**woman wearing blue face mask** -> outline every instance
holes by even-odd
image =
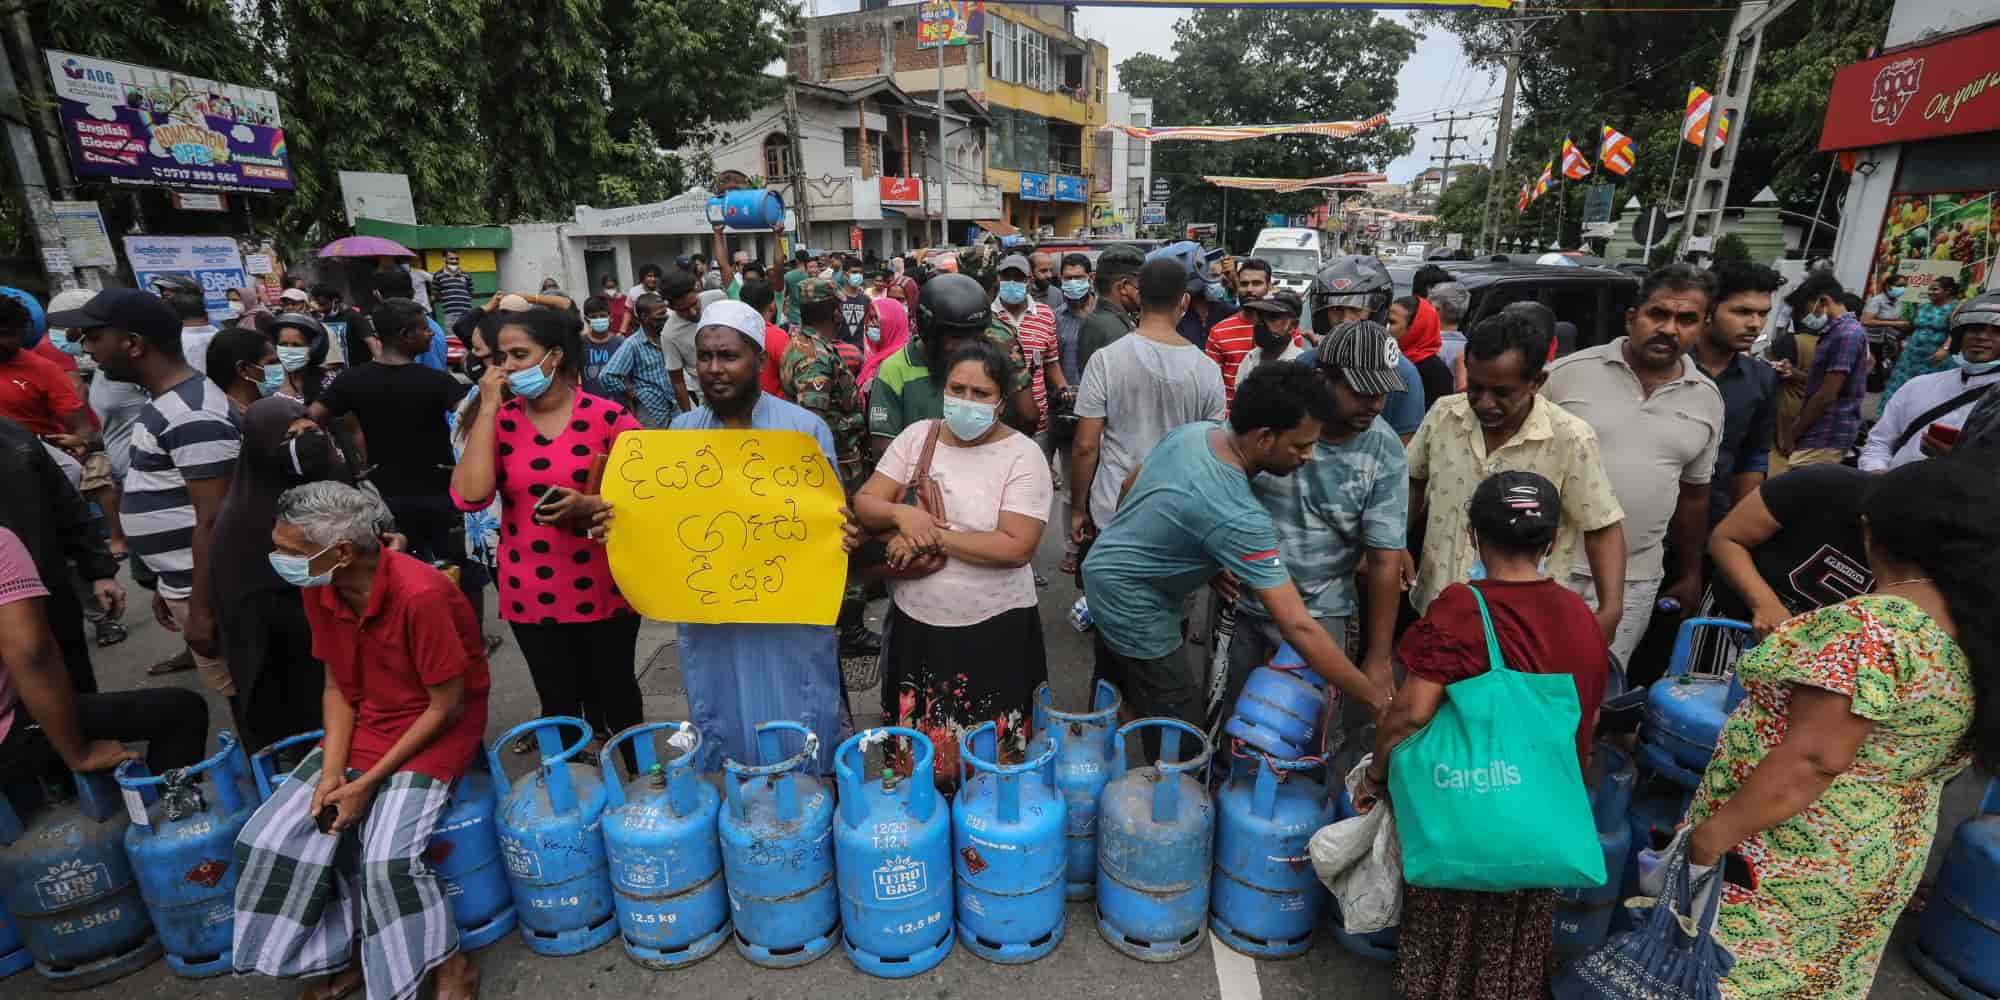
[[[883,712],[893,723],[922,730],[940,747],[955,747],[962,732],[989,720],[998,724],[1001,757],[1017,761],[1025,750],[1031,694],[1048,676],[1031,561],[1045,527],[1054,493],[1050,470],[1035,442],[997,420],[1010,378],[1010,363],[996,346],[978,342],[947,358],[942,420],[919,421],[897,435],[854,502],[855,514],[865,530],[894,533],[885,555],[891,567],[936,568],[928,575],[891,581],[893,604],[884,638]],[[932,513],[902,501],[911,484],[925,473],[937,486],[944,510]],[[946,789],[955,784],[954,754],[941,754],[934,778]]]
[[[1931,285],[1927,301],[1919,305],[1915,311],[1912,330],[1905,340],[1896,366],[1884,386],[1878,407],[1886,407],[1903,384],[1916,376],[1950,370],[1955,367],[1948,344],[1950,319],[1957,302],[1959,291],[1956,281],[1946,277],[1939,277]]]
[[[493,340],[497,351],[480,382],[476,413],[451,482],[451,495],[462,511],[478,511],[499,500],[501,529],[498,565],[499,606],[527,662],[541,702],[541,715],[582,716],[603,737],[641,721],[641,702],[632,659],[640,620],[614,587],[603,545],[586,536],[592,517],[605,506],[595,494],[593,460],[609,455],[616,435],[641,426],[623,407],[581,388],[584,349],[575,312],[539,307],[503,315]]]
[[[322,366],[327,349],[324,331],[313,317],[297,314],[282,314],[273,321],[266,331],[274,340],[276,357],[284,374],[283,383],[274,394],[292,399],[302,404],[309,404],[318,397],[322,384]]]
[[[259,400],[274,393],[284,384],[285,374],[273,345],[265,334],[253,329],[232,327],[217,334],[209,345],[205,375],[224,390],[239,415]]]

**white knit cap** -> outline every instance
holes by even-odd
[[[714,326],[722,326],[734,329],[757,344],[761,351],[765,346],[766,330],[763,318],[757,310],[740,301],[725,299],[708,304],[701,313],[697,325],[698,330]]]

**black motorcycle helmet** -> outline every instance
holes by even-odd
[[[992,318],[990,299],[980,282],[965,274],[944,273],[936,275],[922,285],[914,311],[917,334],[926,344],[934,343],[937,338],[948,336],[970,336],[985,332]]]
[[[1313,330],[1330,330],[1334,325],[1322,313],[1335,307],[1360,307],[1367,310],[1369,319],[1386,325],[1388,307],[1394,296],[1394,283],[1385,266],[1373,256],[1350,255],[1333,258],[1315,275],[1308,292],[1308,305],[1313,317]]]
[[[1961,337],[1963,328],[1978,325],[2000,326],[2000,289],[1985,292],[1968,300],[1959,306],[1949,321],[1951,336],[1954,343]]]
[[[316,367],[324,365],[329,349],[329,343],[325,326],[316,318],[305,313],[286,312],[278,315],[268,323],[264,330],[274,343],[282,329],[289,327],[297,329],[304,333],[308,340],[309,366]]]

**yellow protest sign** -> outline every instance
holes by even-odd
[[[606,540],[610,569],[623,596],[645,617],[673,622],[834,624],[838,613],[847,569],[842,547],[844,498],[838,477],[812,437],[802,432],[737,430],[677,431],[626,431],[615,441],[602,483],[602,495],[615,509]]]

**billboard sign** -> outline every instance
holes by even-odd
[[[1158,203],[1147,203],[1142,206],[1141,217],[1141,225],[1165,225],[1167,218],[1167,212],[1166,205]]]
[[[1049,174],[1024,171],[1020,173],[1019,196],[1021,200],[1044,202],[1051,200],[1051,180]]]
[[[1055,174],[1053,178],[1053,201],[1081,203],[1088,201],[1085,181],[1083,177],[1077,175]]]
[[[1941,137],[2000,130],[2000,25],[1846,65],[1835,72],[1818,145],[1820,151],[1859,149]]]
[[[249,290],[256,284],[248,277],[237,241],[231,236],[167,236],[133,235],[124,238],[126,253],[139,288],[151,287],[158,278],[169,275],[192,277],[203,290],[206,308],[211,322],[222,323],[231,318],[226,296],[228,289]]]
[[[930,0],[922,5],[919,16],[918,45],[919,50],[962,46],[973,43],[984,34],[984,0]]]
[[[166,186],[190,190],[259,192],[292,189],[284,131],[276,95],[271,91],[196,78],[174,72],[46,49],[62,129],[76,175],[124,184]]]

